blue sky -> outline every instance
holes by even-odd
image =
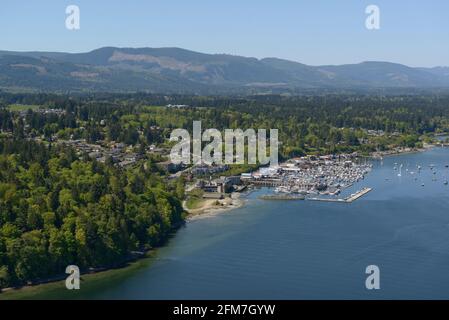
[[[44,0],[38,1],[2,0],[0,6],[0,50],[11,50],[28,51],[33,50],[83,52],[104,46],[143,47],[179,47],[207,53],[225,53],[256,57],[279,57],[313,65],[353,63],[369,60],[398,62],[413,66],[426,66],[449,65],[449,1],[445,0],[369,0],[221,0],[127,0]],[[65,7],[72,4],[78,5],[81,12],[81,30],[70,31],[65,28]],[[372,3],[380,7],[381,30],[370,31],[365,28],[365,8]]]

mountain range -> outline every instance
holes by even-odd
[[[407,88],[449,88],[449,67],[415,68],[396,63],[369,61],[356,64],[311,66],[292,61],[275,58],[260,59],[224,54],[205,54],[178,48],[128,48],[104,47],[84,53],[0,51],[0,89],[10,91],[69,92],[134,92],[139,91],[157,93],[196,93],[201,94],[239,92],[267,92],[297,90],[326,89]]]

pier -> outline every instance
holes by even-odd
[[[344,200],[348,203],[351,203],[356,200],[363,196],[373,190],[371,189],[373,188],[365,188],[359,191],[347,198]]]
[[[307,198],[307,200],[313,201],[330,202],[339,202],[346,203],[346,200],[344,199],[325,198]]]
[[[366,187],[368,188],[363,188],[363,189],[353,194],[348,197],[341,199],[342,198],[337,199],[331,198],[308,198],[307,200],[315,201],[330,202],[350,203],[351,203],[365,195],[371,191],[372,191],[372,188]]]

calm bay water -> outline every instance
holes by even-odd
[[[215,216],[190,222],[176,234],[167,246],[159,250],[151,263],[117,282],[105,283],[97,289],[77,292],[77,298],[96,299],[331,299],[384,299],[449,298],[449,186],[443,185],[448,173],[444,165],[449,164],[449,149],[437,148],[424,153],[409,154],[385,158],[383,162],[375,161],[372,173],[345,193],[350,193],[367,186],[374,190],[352,204],[303,201],[264,201],[256,198],[260,195],[271,191],[262,188],[248,195],[245,207]],[[365,290],[365,267],[372,264],[379,266],[381,275],[380,290]],[[403,164],[402,177],[393,168],[395,163]],[[437,175],[432,175],[429,164],[435,164]],[[411,170],[417,173],[416,165],[423,166],[421,173],[410,174]]]

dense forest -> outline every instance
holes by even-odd
[[[67,264],[75,264],[83,268],[111,266],[122,263],[135,251],[143,251],[161,245],[183,221],[184,178],[169,179],[168,174],[155,164],[154,156],[147,156],[148,145],[168,148],[170,132],[175,128],[192,129],[193,120],[201,120],[203,128],[278,129],[281,146],[280,153],[283,158],[313,153],[321,154],[359,151],[363,153],[395,147],[418,147],[435,133],[449,132],[449,96],[428,95],[379,96],[339,95],[301,96],[296,97],[273,95],[246,97],[171,96],[142,94],[126,95],[103,94],[70,96],[46,94],[0,94],[0,288],[46,278],[63,273]],[[143,157],[131,167],[121,168],[109,160],[100,162],[57,142],[83,139],[89,143],[116,142],[130,147]]]
[[[449,96],[429,95],[382,96],[332,95],[291,97],[275,95],[271,96],[236,97],[168,96],[143,94],[125,95],[100,94],[96,96],[77,96],[69,97],[46,94],[34,95],[18,95],[6,94],[0,100],[0,104],[7,105],[15,104],[38,105],[50,108],[59,108],[67,112],[62,115],[29,113],[26,120],[27,128],[19,121],[11,119],[18,116],[4,108],[1,115],[1,130],[11,130],[12,123],[16,122],[15,135],[20,136],[34,136],[43,135],[47,138],[54,136],[64,139],[71,137],[75,139],[84,138],[91,142],[99,140],[117,141],[132,145],[140,144],[144,147],[148,145],[162,143],[167,140],[173,128],[185,128],[191,130],[193,120],[201,120],[204,128],[216,128],[220,130],[226,128],[252,128],[279,129],[279,135],[282,143],[280,153],[284,158],[307,153],[328,153],[358,151],[367,153],[377,150],[384,150],[394,146],[419,146],[421,136],[449,130]],[[366,130],[380,130],[386,133],[377,137],[368,137]],[[184,108],[165,108],[169,104],[183,104],[189,106]]]
[[[117,168],[79,157],[71,149],[60,149],[25,140],[13,139],[1,139],[0,145],[0,288],[24,283],[29,280],[43,279],[50,276],[63,273],[67,265],[75,264],[84,269],[90,267],[102,267],[121,264],[135,250],[145,250],[160,245],[183,220],[183,212],[180,200],[183,196],[183,184],[178,180],[167,185],[158,172],[153,172],[143,164],[136,169],[124,171]]]

